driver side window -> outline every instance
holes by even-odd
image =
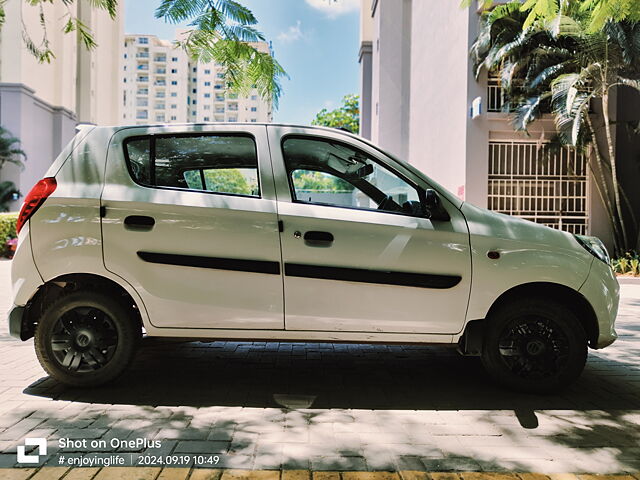
[[[294,201],[306,203],[407,214],[412,214],[420,200],[416,188],[388,169],[379,164],[366,154],[342,143],[329,140],[310,137],[287,137],[283,143],[283,153]]]

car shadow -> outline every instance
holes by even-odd
[[[450,348],[426,346],[397,346],[240,342],[172,342],[146,338],[129,370],[113,384],[89,389],[68,388],[47,377],[34,382],[23,391],[29,395],[85,404],[85,417],[58,418],[54,423],[61,433],[85,424],[110,428],[108,435],[125,438],[132,434],[164,439],[162,448],[141,453],[177,452],[185,439],[206,439],[207,448],[219,448],[226,454],[224,468],[265,468],[342,470],[529,471],[612,473],[640,470],[639,443],[640,386],[637,366],[624,363],[627,356],[592,354],[581,379],[556,395],[530,395],[508,391],[491,383],[478,358],[461,357]],[[531,446],[560,456],[550,463],[532,459]],[[464,435],[471,444],[467,446],[446,435]],[[494,445],[509,446],[507,450],[485,444]]]
[[[612,374],[616,362],[591,355],[581,379],[562,392],[552,395],[533,395],[508,391],[492,382],[484,370],[478,358],[460,356],[450,348],[427,346],[405,346],[244,342],[176,342],[145,338],[135,360],[123,376],[109,385],[87,389],[66,387],[49,378],[39,379],[23,391],[27,394],[55,399],[92,403],[162,406],[224,406],[332,409],[337,408],[349,409],[438,410],[494,410],[507,409],[521,411],[548,409],[640,409],[640,384],[629,382],[625,376],[633,366]]]

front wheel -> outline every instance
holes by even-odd
[[[532,393],[552,393],[560,390],[576,380],[583,371],[587,356],[587,341],[585,331],[574,313],[563,305],[546,299],[529,299],[511,303],[501,307],[490,315],[485,333],[482,357],[482,361],[488,373],[498,382],[512,389]]]
[[[124,371],[134,355],[136,345],[141,333],[137,323],[121,300],[104,293],[85,290],[78,290],[60,297],[51,303],[45,310],[38,323],[35,333],[35,347],[37,356],[42,366],[49,375],[62,383],[72,386],[94,386],[106,383],[114,379]]]

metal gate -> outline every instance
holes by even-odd
[[[573,148],[563,147],[559,152],[551,154],[543,152],[538,142],[517,141],[489,141],[489,166],[488,209],[522,218],[573,233],[584,234],[588,233],[588,188],[586,159]]]

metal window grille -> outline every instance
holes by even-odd
[[[487,111],[490,112],[501,112],[505,102],[504,91],[501,86],[500,77],[492,73],[487,80],[488,84],[487,89],[487,104],[488,102]]]
[[[489,168],[488,205],[489,209],[546,225],[550,227],[578,234],[586,234],[588,230],[588,188],[587,165],[584,155],[569,147],[563,147],[559,152],[551,154],[543,154],[537,142],[509,141],[490,141],[489,146]]]

